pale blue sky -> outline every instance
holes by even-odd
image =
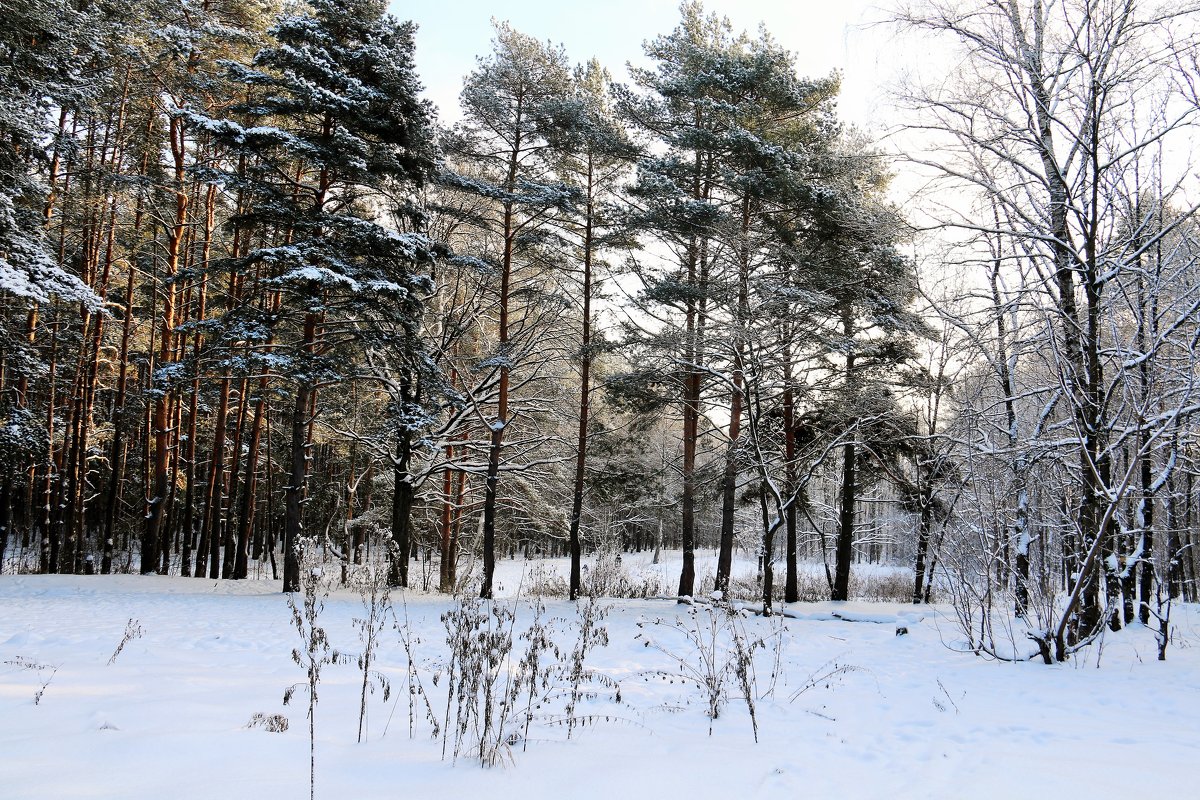
[[[492,34],[491,17],[508,21],[520,31],[564,46],[575,64],[596,56],[619,81],[625,78],[625,63],[642,59],[641,42],[672,30],[678,19],[678,3],[674,0],[608,0],[575,3],[556,0],[444,0],[440,2],[391,0],[392,14],[418,23],[417,63],[429,97],[439,106],[444,121],[458,118],[457,97],[462,77],[473,68],[476,56],[489,52]],[[756,31],[762,21],[779,43],[796,54],[798,69],[804,75],[820,75],[839,68],[845,77],[840,115],[847,121],[866,128],[878,127],[875,110],[880,85],[890,68],[880,60],[882,31],[863,25],[880,17],[874,0],[707,0],[705,8],[728,17],[736,30]]]

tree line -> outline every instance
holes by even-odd
[[[964,68],[952,79],[907,90],[920,140],[902,168],[925,172],[951,200],[903,215],[887,198],[892,161],[837,118],[838,75],[806,78],[765,30],[751,37],[689,1],[676,28],[644,45],[650,64],[617,83],[598,62],[573,65],[564,50],[497,23],[492,49],[463,80],[460,123],[443,126],[422,94],[414,60],[419,34],[375,0],[316,0],[288,7],[243,0],[123,4],[17,0],[0,40],[0,550],[6,568],[68,573],[126,571],[237,579],[265,565],[289,592],[299,585],[299,547],[319,545],[344,565],[385,557],[393,584],[455,589],[463,561],[481,561],[479,594],[492,596],[496,559],[519,551],[570,557],[569,596],[581,593],[583,552],[607,546],[682,550],[678,595],[731,591],[735,550],[757,552],[763,606],[798,600],[801,561],[822,558],[832,599],[848,599],[854,559],[884,555],[866,529],[883,527],[890,557],[914,565],[916,602],[942,581],[980,648],[993,649],[992,614],[1015,612],[1047,658],[1062,658],[1109,626],[1161,611],[1163,597],[1193,596],[1195,224],[1180,154],[1196,115],[1194,14],[1186,8],[1145,13],[1133,0],[1087,3],[930,2],[896,13],[899,25],[961,46]],[[695,571],[698,546],[718,551],[711,585]]]

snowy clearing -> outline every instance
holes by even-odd
[[[709,611],[651,599],[605,601],[608,644],[589,653],[586,666],[608,677],[591,682],[574,715],[585,723],[569,732],[553,702],[534,710],[527,735],[520,719],[502,767],[484,768],[464,749],[455,762],[432,732],[420,694],[408,691],[406,650],[388,619],[376,663],[394,691],[385,703],[379,691],[369,696],[365,741],[356,744],[362,674],[354,662],[325,667],[319,687],[316,726],[316,797],[654,798],[659,797],[961,797],[1174,795],[1195,780],[1200,747],[1200,619],[1196,606],[1176,607],[1176,638],[1165,662],[1156,662],[1154,636],[1135,624],[1068,665],[1001,664],[950,650],[955,633],[949,610],[879,603],[795,603],[787,620],[747,617],[737,620],[747,638],[781,642],[774,691],[775,647],[762,647],[754,654],[759,744],[735,680],[710,736],[702,687],[680,679],[671,655],[699,664],[694,643],[673,623],[707,625]],[[283,690],[305,677],[290,655],[301,640],[276,583],[153,577],[2,576],[0,585],[0,795],[6,798],[247,798],[306,796],[309,786],[306,698],[282,706]],[[454,604],[452,598],[411,592],[393,597],[395,613],[407,621],[417,670],[440,725],[446,711],[446,629],[440,618]],[[358,593],[337,589],[319,619],[335,649],[356,654],[362,648],[352,620],[365,612]],[[567,600],[547,600],[544,615],[566,660],[577,638],[578,612]],[[517,608],[512,661],[519,660],[534,613],[526,600],[497,600],[497,605]],[[291,724],[283,734],[247,726],[255,714],[283,714]],[[503,585],[520,584],[520,562],[504,562]]]

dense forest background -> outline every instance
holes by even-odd
[[[837,121],[838,75],[803,77],[767,32],[744,35],[688,2],[676,28],[645,44],[652,65],[619,84],[596,62],[574,65],[563,50],[497,23],[493,48],[464,79],[459,124],[439,126],[413,65],[420,34],[374,0],[126,2],[11,0],[0,36],[0,561],[5,571],[156,573],[230,579],[266,574],[296,590],[302,546],[345,564],[385,559],[394,585],[453,591],[480,562],[473,587],[489,598],[497,557],[569,555],[568,595],[581,593],[585,552],[682,550],[678,595],[728,591],[772,602],[801,600],[800,561],[825,563],[824,597],[849,598],[855,561],[911,565],[910,599],[951,598],[975,646],[992,648],[991,615],[1015,612],[1047,660],[1061,659],[1108,627],[1163,617],[1173,597],[1195,598],[1199,248],[1190,153],[1199,109],[1196,10],[1115,0],[1042,3],[938,0],[894,13],[898,31],[944,42],[959,58],[956,74],[902,90],[916,144],[897,158]],[[890,203],[888,181],[899,170],[929,183],[920,209]],[[736,582],[735,552],[758,556],[757,581]],[[716,575],[696,575],[696,548],[718,550]]]

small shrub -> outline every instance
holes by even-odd
[[[318,688],[323,667],[330,664],[341,663],[348,659],[331,648],[324,628],[318,624],[329,589],[324,585],[322,568],[308,554],[316,548],[301,547],[301,600],[298,605],[293,593],[287,594],[287,603],[291,611],[293,624],[302,642],[302,647],[292,649],[292,660],[306,672],[306,681],[292,685],[284,693],[283,704],[288,706],[297,690],[307,691],[310,747],[310,800],[315,797],[315,710],[318,700]]]
[[[108,661],[108,665],[114,664],[117,658],[127,644],[131,641],[142,637],[145,634],[137,620],[129,618],[123,637],[117,646],[114,652]]]
[[[739,613],[728,601],[712,605],[692,605],[682,617],[642,620],[637,623],[641,631],[637,636],[645,645],[666,655],[677,667],[673,670],[651,670],[647,674],[681,679],[700,688],[706,701],[710,736],[713,729],[713,723],[721,714],[733,688],[739,690],[751,720],[755,741],[759,741],[756,709],[757,681],[753,654],[783,630],[779,628],[766,636],[754,637],[747,634]],[[664,641],[652,634],[653,630],[670,633],[676,642]],[[780,643],[777,639],[774,643],[777,653]]]
[[[289,725],[288,718],[280,714],[264,714],[260,712],[254,714],[245,727],[249,729],[258,728],[262,728],[268,732],[277,733],[287,732]]]
[[[57,671],[58,666],[40,663],[17,655],[12,659],[8,660],[3,663],[20,669],[37,672],[38,680],[42,682],[34,695],[34,705],[40,705],[40,701]]]
[[[911,603],[914,578],[908,570],[886,571],[863,571],[851,569],[849,595],[852,599],[873,602]],[[797,571],[797,593],[799,602],[820,602],[830,599],[829,585],[821,564],[802,564]],[[728,592],[730,599],[756,603],[762,599],[762,586],[760,577],[751,571],[731,575]],[[772,589],[772,600],[777,603],[783,602],[785,585],[782,565],[777,564],[774,583]],[[715,576],[707,572],[698,582],[697,597],[710,596],[715,585]]]
[[[483,766],[494,766],[509,758],[510,744],[505,729],[505,706],[512,693],[501,683],[513,644],[514,610],[498,603],[487,603],[472,596],[458,598],[454,608],[442,615],[450,651],[447,666],[447,703],[444,729],[443,756],[451,739],[455,761],[466,749],[476,755]]]
[[[358,733],[358,743],[362,742],[366,730],[368,703],[368,693],[373,694],[377,689],[381,691],[384,702],[390,698],[390,683],[384,674],[374,668],[375,658],[379,642],[379,636],[386,622],[385,616],[390,607],[390,594],[385,571],[376,565],[370,564],[357,569],[350,582],[358,592],[363,607],[364,617],[354,617],[353,624],[358,630],[362,650],[357,659],[357,663],[362,676]]]
[[[579,721],[576,715],[579,703],[584,696],[583,685],[590,680],[602,680],[606,677],[588,671],[585,665],[586,658],[594,647],[608,645],[607,630],[602,623],[607,614],[607,609],[599,604],[595,596],[591,596],[577,605],[578,623],[578,636],[569,658],[566,677],[569,687],[569,697],[566,707],[566,717],[569,739]],[[614,683],[616,687],[615,701],[620,702],[619,685]]]
[[[409,736],[414,739],[418,699],[423,704],[424,716],[431,726],[433,739],[439,738],[441,730],[438,719],[422,680],[415,647],[420,644],[420,640],[413,635],[407,613],[407,605],[403,604],[404,619],[402,623],[393,610],[393,626],[397,633],[406,655],[406,685],[408,701]],[[439,679],[439,673],[434,671],[433,682],[436,686]]]
[[[450,653],[444,668],[435,675],[435,684],[445,675],[447,696],[443,728],[443,756],[471,755],[488,767],[512,762],[515,745],[527,746],[534,722],[568,727],[568,739],[575,728],[591,720],[578,715],[579,702],[590,694],[585,684],[607,682],[619,703],[619,687],[614,680],[587,670],[586,659],[593,648],[607,643],[607,632],[602,623],[605,611],[592,596],[577,605],[579,635],[570,654],[565,657],[554,638],[564,620],[547,616],[542,598],[534,598],[529,606],[533,618],[523,631],[516,626],[518,599],[511,606],[469,597],[458,597],[454,607],[442,616]]]
[[[614,549],[603,549],[597,552],[595,560],[590,567],[584,581],[584,591],[588,596],[634,599],[662,596],[666,591],[660,571],[652,570],[635,574],[624,564],[621,553]]]
[[[569,580],[548,564],[541,562],[537,562],[527,572],[523,581],[523,586],[527,595],[537,597],[566,598],[569,594]]]

